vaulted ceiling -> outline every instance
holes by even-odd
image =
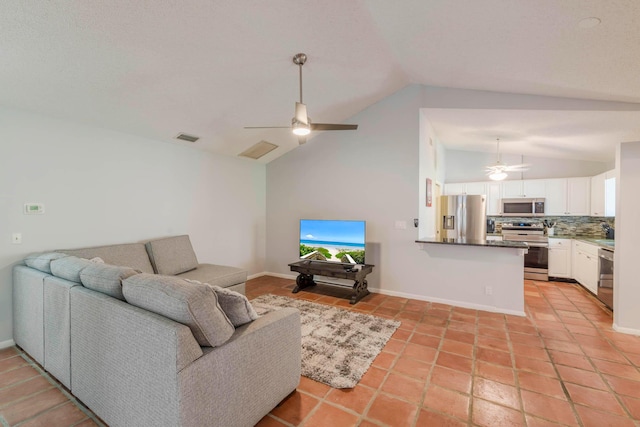
[[[304,70],[304,98],[311,118],[317,122],[339,123],[409,83],[494,91],[640,103],[640,3],[636,0],[489,0],[321,1],[111,0],[92,2],[57,0],[5,0],[0,7],[0,105],[109,128],[171,143],[180,131],[202,137],[195,145],[221,154],[236,155],[262,139],[282,146],[262,159],[266,162],[298,146],[295,137],[287,129],[245,130],[243,126],[289,126],[298,94],[298,69],[290,60],[297,51],[310,55]],[[598,17],[599,25],[589,27],[589,17]]]

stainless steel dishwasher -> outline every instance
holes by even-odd
[[[611,309],[613,310],[613,286],[614,264],[614,252],[608,249],[600,248],[598,253],[599,257],[599,276],[597,294],[598,299]]]

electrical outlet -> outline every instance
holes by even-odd
[[[398,229],[404,230],[407,229],[407,222],[405,221],[400,220],[396,220],[395,223],[395,228]]]
[[[493,290],[491,286],[486,286],[485,289],[485,295],[491,295],[493,294]]]
[[[12,236],[12,243],[15,244],[21,244],[22,242],[22,237],[21,233],[13,233]]]

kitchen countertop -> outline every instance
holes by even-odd
[[[440,239],[432,238],[423,238],[416,240],[416,243],[444,244],[449,245],[474,246],[491,247],[512,248],[521,249],[526,249],[529,247],[526,243],[514,241],[507,241],[497,240],[493,241],[481,240],[453,239],[448,239],[444,238]]]
[[[614,250],[615,246],[615,240],[611,239],[597,238],[597,237],[581,235],[556,235],[548,237],[551,239],[555,238],[570,239],[577,240],[596,245],[603,248],[608,249]]]

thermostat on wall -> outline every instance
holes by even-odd
[[[44,214],[44,205],[41,203],[25,203],[24,206],[24,214]]]

